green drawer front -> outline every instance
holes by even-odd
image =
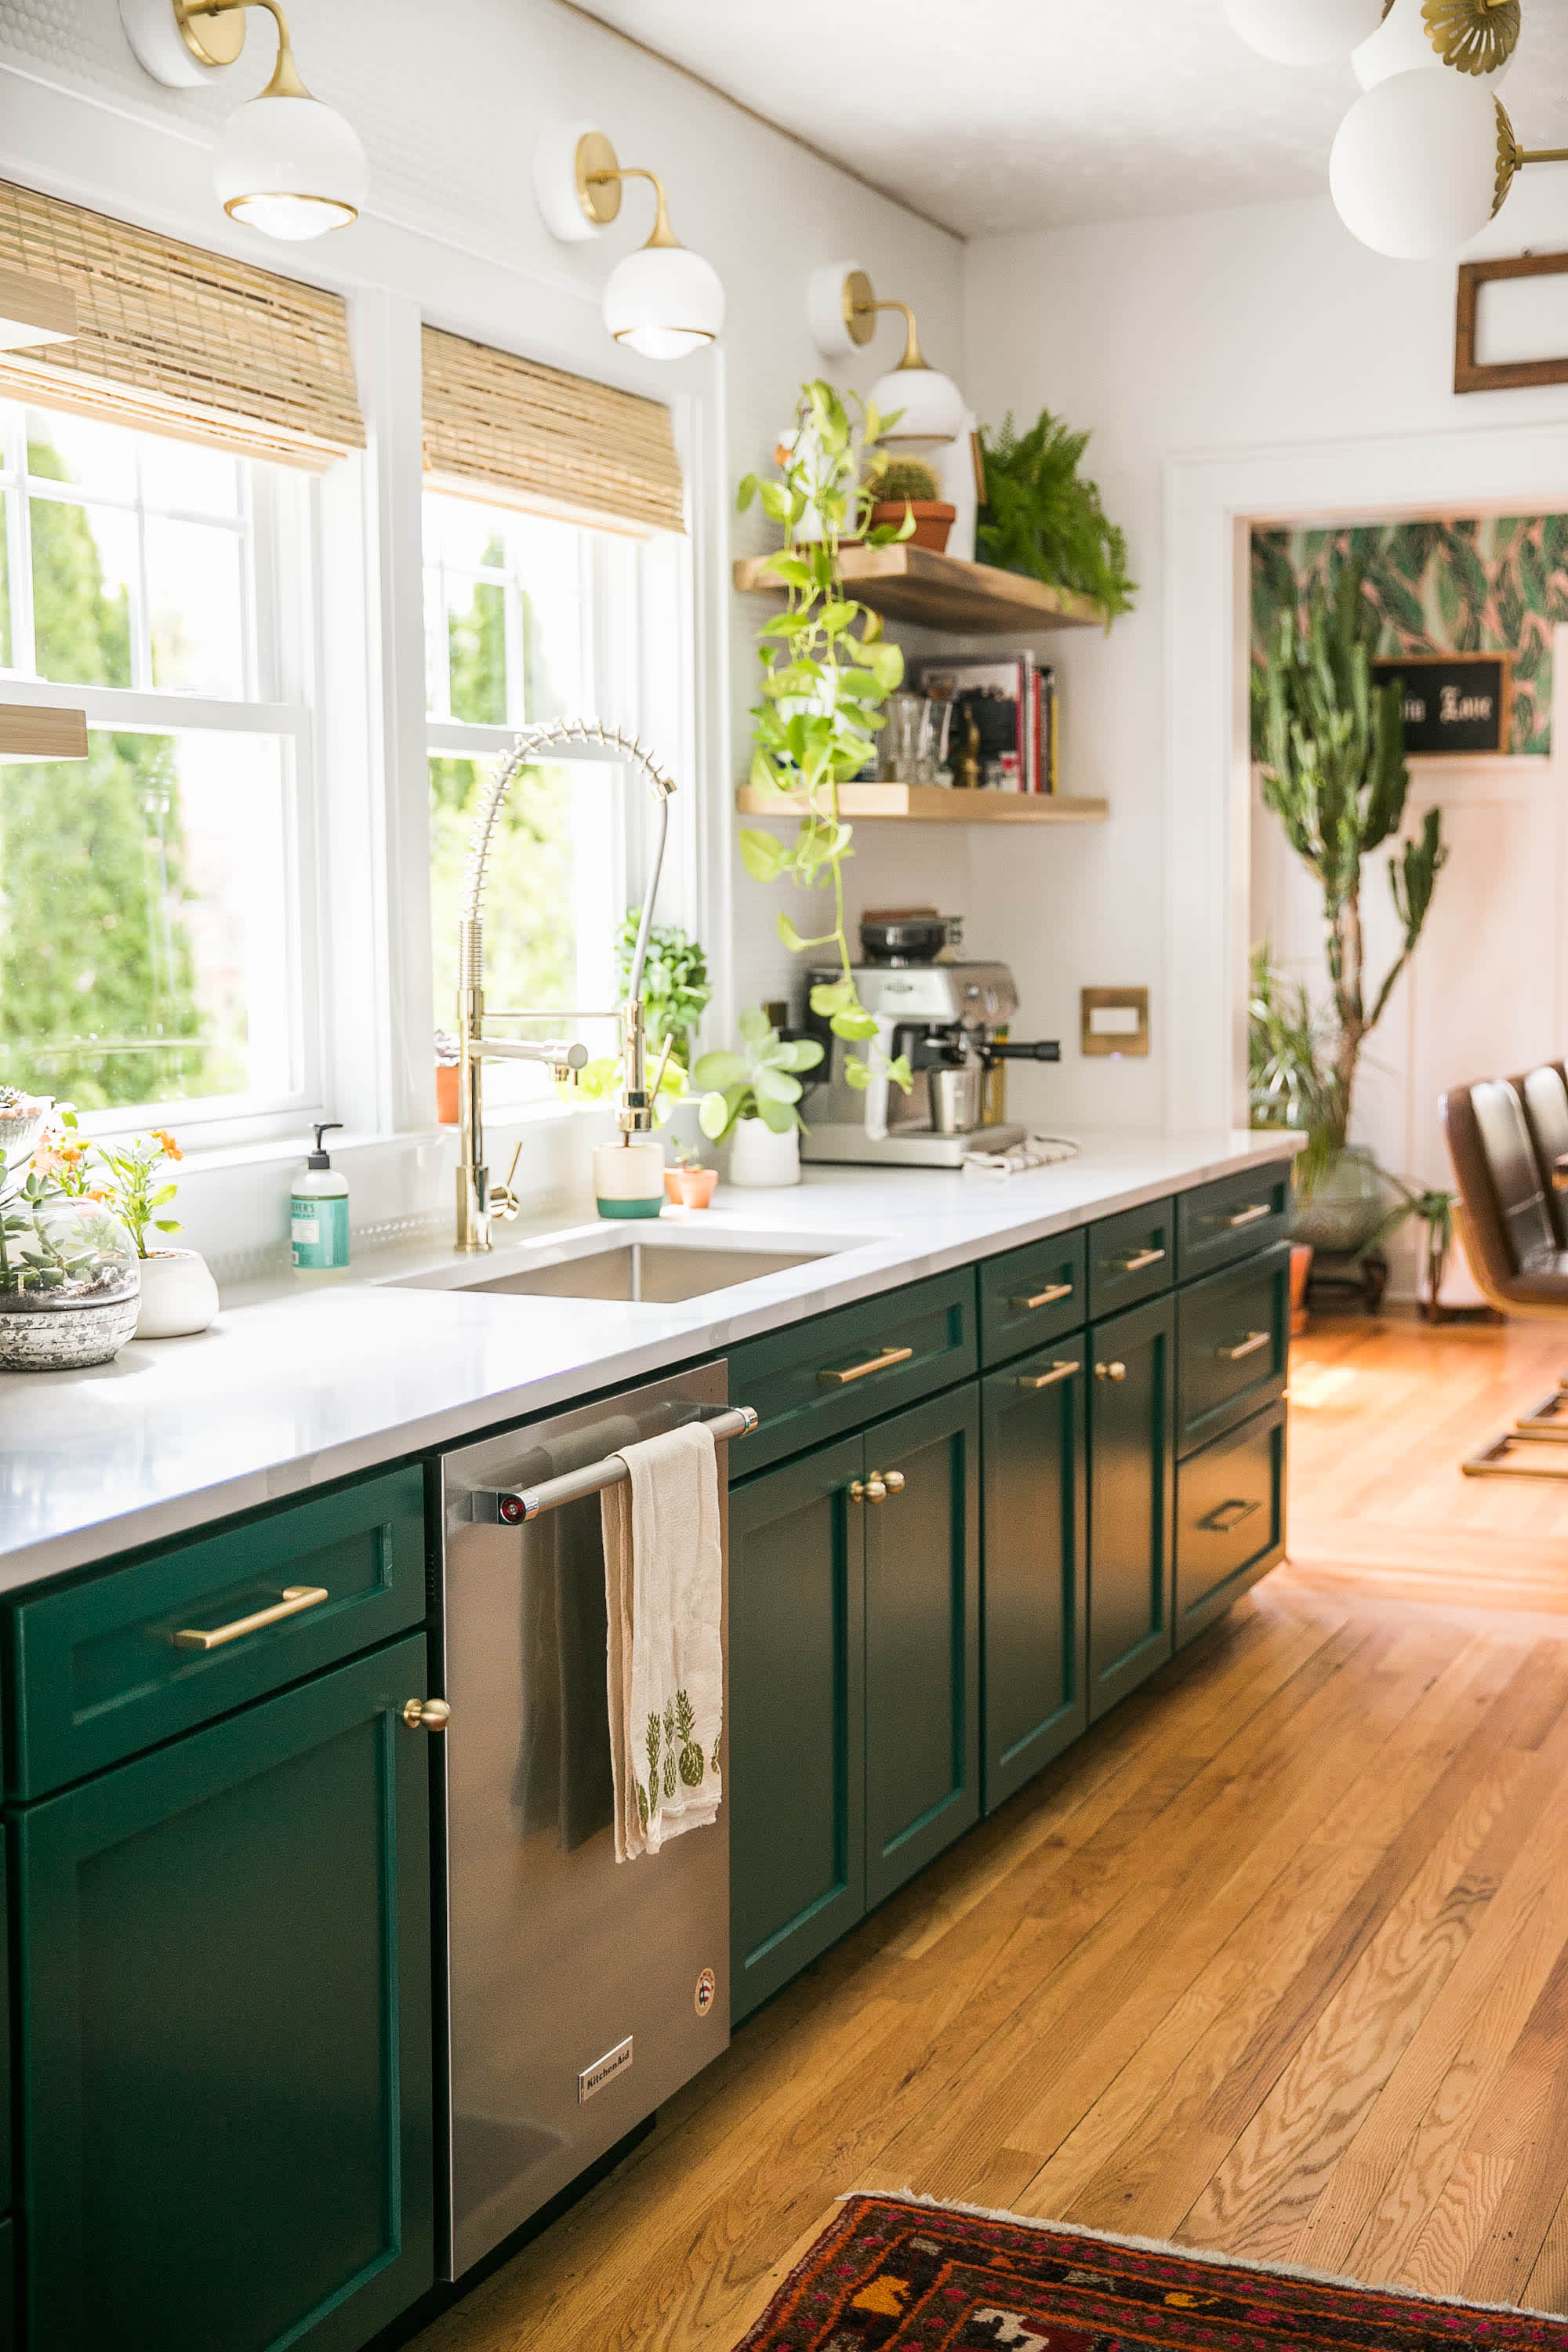
[[[1175,1276],[1174,1202],[1166,1199],[1089,1226],[1088,1235],[1088,1276],[1091,1315],[1098,1319],[1170,1289]]]
[[[1178,1297],[1178,1453],[1196,1450],[1256,1411],[1282,1386],[1287,1371],[1289,1329],[1289,1244],[1282,1243],[1264,1254],[1183,1290]]]
[[[9,1920],[12,1909],[9,1888],[9,1843],[5,1832],[0,1828],[0,2208],[12,2203],[13,2066],[12,2062],[9,1949]],[[0,2280],[0,2348],[12,2342],[9,2329],[12,2309],[9,2224],[6,2232],[4,2278]]]
[[[20,2346],[22,2341],[16,2313],[16,2257],[14,2223],[8,2219],[0,2223],[0,2352],[12,2352],[12,2347]]]
[[[423,1472],[413,1465],[219,1531],[149,1559],[111,1568],[91,1580],[22,1602],[10,1612],[8,1631],[14,1705],[10,1780],[13,1794],[29,1799],[104,1768],[421,1622],[426,1614]],[[198,1638],[280,1608],[286,1596],[304,1604],[207,1649]]]
[[[982,1364],[988,1368],[1080,1328],[1088,1318],[1086,1233],[1079,1229],[982,1263],[979,1270]]]
[[[1281,1399],[1237,1431],[1180,1464],[1177,1475],[1176,1645],[1190,1640],[1284,1556],[1287,1409]]]
[[[729,1351],[731,1399],[758,1411],[760,1428],[735,1454],[735,1469],[746,1475],[853,1429],[937,1390],[975,1374],[977,1363],[974,1272],[972,1266],[733,1347]]]
[[[1186,1282],[1283,1240],[1288,1235],[1291,1202],[1291,1162],[1282,1161],[1232,1176],[1180,1196],[1177,1204],[1178,1279]]]

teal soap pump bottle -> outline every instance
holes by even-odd
[[[348,1269],[350,1254],[348,1181],[333,1169],[322,1140],[326,1132],[341,1128],[342,1122],[315,1123],[316,1147],[293,1181],[290,1206],[290,1232],[294,1271],[304,1276],[342,1274]]]

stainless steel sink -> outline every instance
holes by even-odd
[[[659,1237],[601,1241],[595,1233],[579,1243],[551,1245],[523,1264],[498,1269],[495,1259],[408,1278],[399,1286],[435,1287],[503,1296],[545,1296],[658,1305],[678,1303],[789,1270],[836,1254],[847,1245],[765,1247],[740,1243],[723,1245]]]

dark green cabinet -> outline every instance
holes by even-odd
[[[744,2016],[847,1931],[865,1908],[864,1628],[863,1508],[849,1498],[864,1469],[863,1442],[855,1436],[754,1478],[731,1492],[729,1618],[732,2016]]]
[[[740,1485],[730,1492],[730,1662],[732,2017],[744,2017],[979,1818],[979,1405],[973,1382]]]
[[[866,1869],[868,1905],[879,1903],[979,1818],[979,1404],[973,1382],[866,1433],[868,1496],[886,1483],[888,1497],[864,1505],[866,1602]]]
[[[984,1685],[984,1805],[988,1811],[1012,1794],[1087,1728],[1087,1361],[1082,1333],[986,1377],[983,1384],[984,1485],[983,1653]]]
[[[285,2346],[348,2352],[406,2308],[433,2280],[431,1952],[427,1735],[405,1728],[398,1710],[426,1689],[426,1643],[416,1634],[14,1814],[23,1959],[22,2202],[30,2346],[40,2352],[266,2352]]]
[[[1095,1721],[1172,1655],[1173,1630],[1175,1298],[1167,1296],[1094,1327],[1090,1331],[1089,1719]]]

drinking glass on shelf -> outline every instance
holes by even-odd
[[[886,704],[886,723],[879,740],[879,778],[882,781],[908,783],[931,783],[936,780],[936,761],[933,736],[933,705],[925,696],[910,690],[894,691]]]

